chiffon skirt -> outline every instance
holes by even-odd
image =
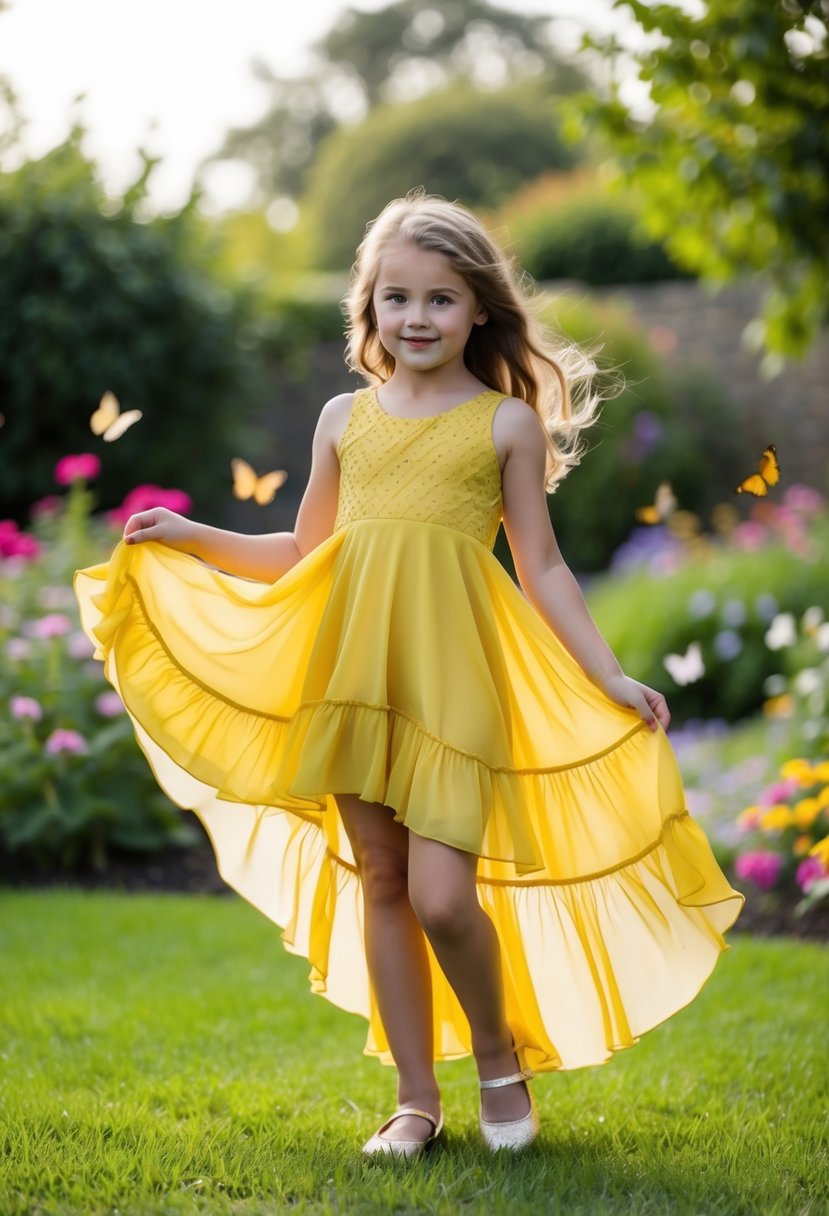
[[[443,525],[386,519],[360,521],[338,531],[271,586],[224,574],[191,557],[154,543],[117,547],[109,563],[77,572],[75,583],[84,627],[133,720],[137,736],[159,783],[175,803],[198,814],[211,837],[222,878],[280,927],[286,947],[310,960],[312,990],[368,1020],[367,1052],[390,1064],[388,1041],[372,992],[363,951],[363,893],[334,797],[345,792],[394,808],[395,818],[413,832],[478,855],[478,900],[494,922],[501,944],[507,1018],[526,1065],[538,1071],[596,1065],[689,1003],[710,974],[744,899],[723,876],[702,830],[687,811],[675,758],[663,730],[651,733],[636,713],[616,705],[592,684],[482,543]],[[427,944],[432,975],[435,1059],[461,1057],[470,1051],[469,1024]]]

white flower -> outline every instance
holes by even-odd
[[[822,686],[822,679],[820,674],[815,668],[804,668],[794,677],[793,684],[794,690],[800,695],[805,697],[810,695]]]
[[[665,655],[662,662],[676,684],[683,686],[697,681],[704,675],[705,669],[702,657],[700,643],[695,641],[690,644],[685,655],[671,654]]]
[[[796,633],[795,620],[792,613],[783,613],[776,615],[765,635],[766,646],[771,650],[778,650],[794,644],[796,640]]]

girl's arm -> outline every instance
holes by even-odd
[[[311,472],[299,509],[294,531],[256,535],[232,532],[192,521],[163,508],[155,508],[130,516],[124,531],[124,540],[128,544],[156,541],[196,556],[216,567],[236,575],[265,582],[273,582],[331,534],[336,515],[339,483],[339,464],[336,452],[336,444],[345,426],[353,394],[344,394],[330,400],[321,412],[314,437]]]
[[[507,452],[502,474],[504,525],[520,584],[528,599],[587,674],[615,702],[636,709],[654,731],[659,723],[666,729],[671,718],[664,698],[660,693],[626,676],[592,619],[577,582],[562,558],[550,521],[544,487],[546,445],[540,421],[532,409],[523,402],[510,401],[501,406],[501,429]]]

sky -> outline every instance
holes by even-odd
[[[38,157],[67,136],[73,112],[88,130],[84,151],[98,163],[105,188],[115,194],[136,177],[140,166],[137,147],[163,158],[150,181],[150,204],[155,211],[175,210],[187,200],[199,161],[218,149],[228,128],[254,123],[267,109],[268,91],[249,70],[252,59],[261,58],[279,75],[299,75],[307,61],[309,45],[324,32],[347,5],[341,0],[86,0],[9,0],[0,15],[0,74],[11,82],[28,123],[22,143],[23,156]],[[631,19],[611,9],[612,0],[497,0],[503,8],[558,17],[562,49],[576,46],[582,29],[615,30],[630,39]],[[242,205],[252,182],[244,166],[225,162],[212,167],[203,179],[207,192],[204,209],[216,212]],[[353,0],[353,6],[369,12],[386,6],[390,0]],[[1,169],[14,169],[22,154],[13,152],[0,159]],[[73,99],[83,92],[85,98],[73,108]]]

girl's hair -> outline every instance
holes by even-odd
[[[372,298],[382,256],[390,244],[403,239],[427,250],[442,253],[469,285],[488,317],[486,324],[474,325],[465,349],[464,362],[471,373],[490,388],[526,401],[541,419],[547,438],[546,489],[551,492],[581,457],[585,445],[579,434],[595,421],[602,399],[595,386],[598,369],[592,352],[562,338],[554,340],[536,319],[524,276],[519,280],[507,255],[494,243],[479,220],[466,208],[419,189],[391,202],[369,226],[357,252],[344,305],[347,318],[347,364],[375,385],[385,383],[394,371],[394,360],[380,343],[372,308]]]

